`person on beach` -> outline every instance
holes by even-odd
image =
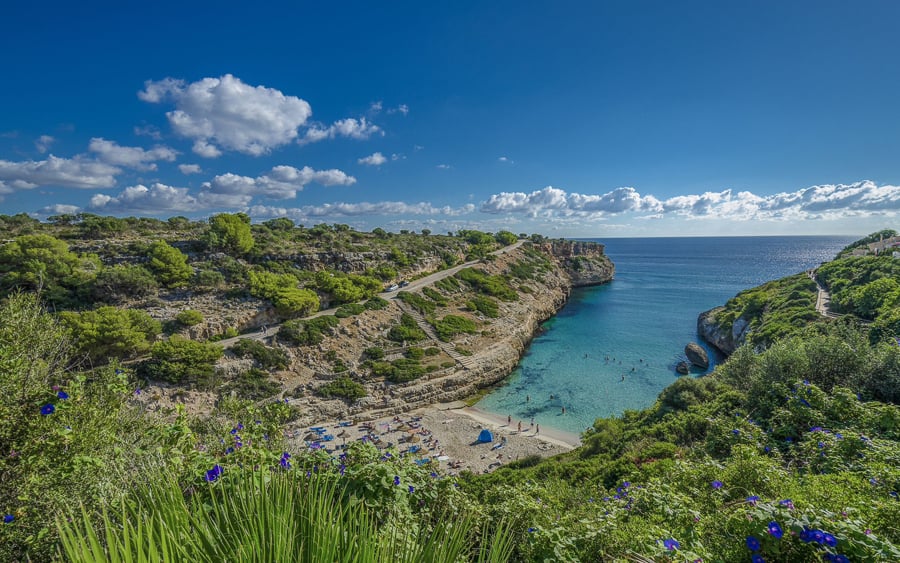
[[[539,423],[536,427],[535,435],[538,435],[540,431]]]
[[[566,409],[563,405],[561,412],[563,415],[566,414]]]
[[[530,421],[530,425],[531,429],[533,429],[535,425],[533,416]]]
[[[518,432],[521,433],[522,429],[522,424],[520,420],[518,423]]]
[[[511,424],[511,415],[508,415],[507,424],[509,427]]]

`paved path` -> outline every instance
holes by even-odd
[[[816,283],[817,289],[817,297],[815,307],[817,312],[818,312],[823,316],[831,318],[836,318],[841,316],[830,311],[830,294],[818,280],[816,274],[816,270],[808,270],[808,277]]]
[[[429,275],[409,283],[403,290],[409,291],[430,285],[442,279],[455,274],[461,270],[478,264],[481,260],[473,260]],[[227,350],[243,339],[266,340],[275,336],[279,331],[282,324],[267,325],[265,331],[261,330],[218,341],[217,343]],[[500,255],[519,248],[526,241],[520,240],[515,243],[492,252],[491,255]],[[316,312],[302,319],[310,319],[325,315],[332,315],[337,311],[337,307]],[[391,300],[396,298],[398,291],[378,293],[378,296],[384,299]],[[466,367],[470,367],[462,358],[467,358],[460,355],[458,359],[448,352],[448,354]],[[423,318],[419,321],[420,316],[417,320],[424,330],[426,325],[430,328]]]

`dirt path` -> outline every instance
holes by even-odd
[[[830,311],[830,294],[818,280],[816,276],[816,270],[808,270],[808,277],[816,283],[817,289],[817,297],[815,307],[817,312],[818,312],[823,316],[831,318],[836,318],[841,316]]]

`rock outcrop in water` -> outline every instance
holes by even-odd
[[[699,344],[692,342],[687,345],[684,350],[686,356],[690,363],[704,370],[709,368],[709,359],[707,353]]]

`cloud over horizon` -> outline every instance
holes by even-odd
[[[896,214],[900,209],[900,187],[889,185],[878,186],[873,181],[863,181],[850,184],[826,184],[761,197],[749,191],[727,190],[675,196],[661,201],[652,195],[642,195],[633,187],[622,187],[603,194],[589,194],[569,193],[564,190],[550,186],[529,193],[519,192],[504,192],[492,195],[481,204],[480,211],[490,214],[519,214],[529,217],[556,217],[599,218],[627,213],[648,214],[647,218],[660,218],[666,216],[677,216],[690,219],[726,219],[739,221],[831,218],[838,214],[845,216],[849,213],[864,216],[880,214]]]

